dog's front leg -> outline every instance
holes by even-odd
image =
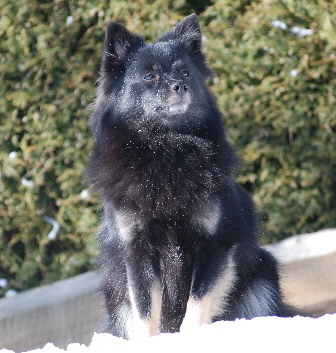
[[[128,338],[133,339],[133,338],[150,337],[159,333],[160,310],[161,304],[161,288],[158,281],[155,277],[150,262],[145,258],[139,258],[139,251],[129,251],[126,262],[128,290],[131,303],[132,311],[131,319],[127,328]]]
[[[235,285],[236,279],[236,268],[234,259],[235,247],[228,251],[221,251],[220,246],[213,250],[200,262],[194,278],[193,285],[188,303],[185,317],[181,326],[181,331],[187,331],[192,330],[204,324],[208,324],[212,323],[215,317],[223,317],[227,307],[229,296]],[[204,248],[204,253],[206,253]]]
[[[177,251],[172,247],[168,252],[170,256],[161,259],[161,266],[162,298],[160,330],[160,332],[178,332],[179,330],[186,312],[188,299],[190,294],[192,279],[192,272],[190,258],[184,253],[177,249]]]

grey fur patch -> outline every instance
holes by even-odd
[[[277,307],[277,298],[278,294],[271,284],[264,280],[260,279],[254,281],[241,296],[241,304],[243,308],[244,312],[244,317],[248,319],[255,317],[265,316],[269,316],[274,314],[274,312]]]
[[[211,200],[207,203],[201,206],[197,212],[194,215],[192,219],[193,223],[198,227],[205,230],[209,235],[213,235],[216,233],[217,227],[219,223],[221,215],[221,205],[219,199],[216,198]]]

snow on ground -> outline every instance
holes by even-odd
[[[211,351],[228,352],[255,352],[259,353],[294,352],[321,352],[325,353],[336,352],[335,328],[336,324],[336,314],[313,319],[301,317],[289,318],[265,317],[248,320],[243,319],[230,322],[219,322],[209,325],[205,325],[192,331],[184,333],[164,334],[140,340],[129,341],[106,334],[95,334],[90,347],[74,343],[69,345],[66,351],[58,348],[49,343],[44,348],[32,351],[36,353],[60,353],[64,352],[75,353],[117,353],[144,352],[149,353],[168,352],[177,353],[182,352],[203,353]],[[8,353],[13,352],[2,349],[0,353]]]

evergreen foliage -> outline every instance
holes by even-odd
[[[93,235],[99,223],[99,205],[95,196],[86,192],[83,175],[93,143],[88,130],[88,119],[96,88],[105,27],[110,20],[122,23],[131,31],[142,34],[148,42],[154,39],[190,12],[199,12],[205,40],[203,44],[216,75],[212,80],[212,88],[225,115],[228,135],[245,162],[237,180],[252,194],[265,220],[265,241],[277,240],[293,234],[336,226],[336,101],[336,4],[327,0],[306,1],[282,0],[227,0],[211,1],[177,0],[173,1],[153,0],[124,1],[76,0],[0,0],[0,137],[1,141],[0,158],[0,278],[9,279],[8,287],[20,290],[74,275],[90,268],[95,255]],[[52,232],[54,219],[61,226],[54,237]]]

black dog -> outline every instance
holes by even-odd
[[[272,315],[289,316],[293,314],[282,301],[276,261],[269,253],[259,247],[253,205],[246,192],[233,181],[232,174],[238,158],[224,136],[221,115],[213,97],[206,86],[205,80],[211,74],[201,50],[201,34],[196,14],[187,17],[172,30],[161,37],[156,43],[145,45],[141,37],[132,34],[120,24],[110,23],[107,29],[99,89],[91,122],[92,131],[96,141],[95,151],[88,172],[89,180],[100,193],[104,206],[104,224],[98,238],[102,254],[103,288],[108,314],[106,332],[125,338],[154,335],[160,332],[174,332],[214,321]]]

